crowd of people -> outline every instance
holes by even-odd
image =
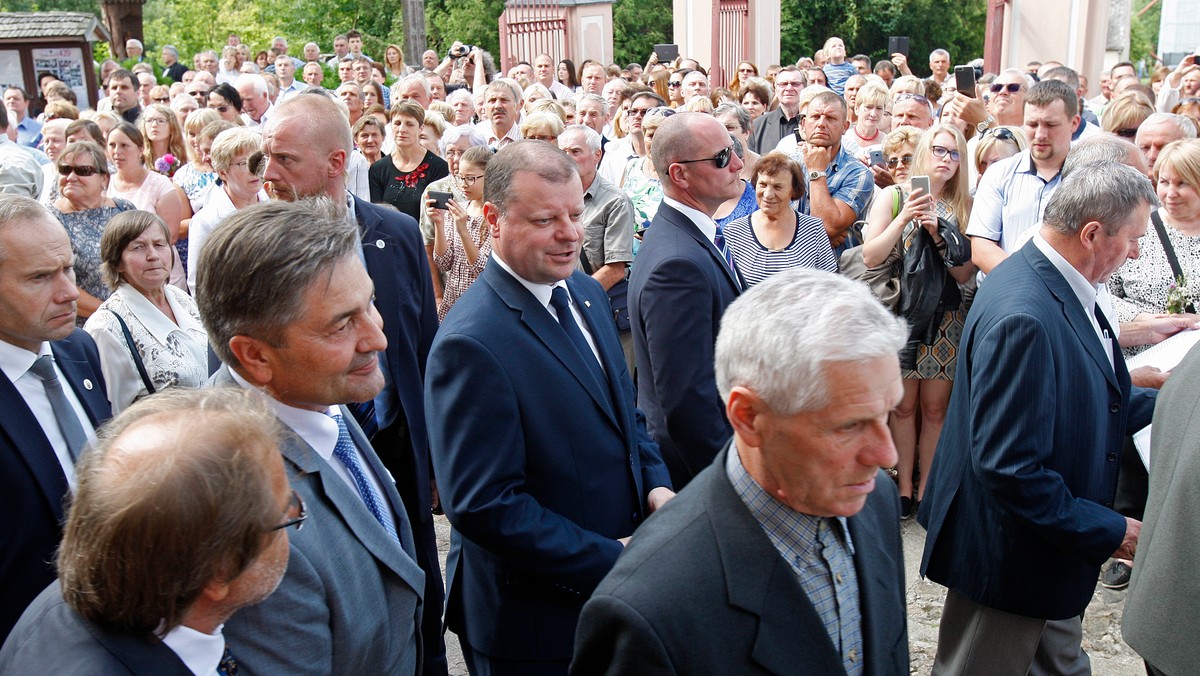
[[[1186,521],[1190,407],[1200,374],[1126,367],[1125,359],[1197,325],[1195,276],[1200,272],[1200,66],[1192,56],[1142,82],[1127,61],[1104,72],[1095,98],[1078,72],[1056,61],[991,72],[960,54],[974,87],[963,91],[945,49],[930,53],[927,73],[900,52],[876,63],[835,37],[793,65],[739,64],[726,84],[691,57],[623,66],[534,54],[500,71],[491,53],[459,42],[407,65],[397,44],[372,60],[354,29],[293,56],[282,36],[258,53],[235,37],[187,63],[168,45],[154,64],[136,39],[126,44],[129,61],[98,64],[103,98],[87,111],[52,73],[39,74],[39,92],[9,86],[0,117],[0,283],[1,492],[5,508],[0,578],[13,593],[0,605],[0,674],[89,663],[197,673],[447,673],[443,631],[455,631],[472,674],[794,671],[908,673],[900,520],[915,517],[928,530],[921,572],[947,588],[935,673],[1089,673],[1079,622],[1096,584],[1132,589],[1128,632],[1152,673],[1184,673],[1200,656],[1178,627],[1146,608],[1183,578],[1168,562],[1197,530]],[[1153,437],[1175,474],[1146,463],[1129,436],[1148,425],[1163,386],[1173,432]],[[455,532],[443,583],[432,517],[444,512]]]

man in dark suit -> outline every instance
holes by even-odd
[[[1141,524],[1112,510],[1124,435],[1149,423],[1156,393],[1133,387],[1111,327],[1096,303],[1097,290],[1126,259],[1135,257],[1156,195],[1146,177],[1130,167],[1108,163],[1081,167],[1067,177],[1048,204],[1039,235],[994,270],[977,296],[960,343],[957,382],[918,518],[928,530],[921,573],[949,588],[941,624],[934,673],[1088,673],[1091,665],[1081,646],[1081,616],[1093,594],[1101,564],[1110,556],[1131,557],[1136,546]]]
[[[722,203],[742,193],[740,174],[743,164],[734,152],[728,132],[710,114],[686,113],[670,116],[655,132],[651,158],[662,181],[664,198],[643,242],[631,274],[629,296],[637,370],[638,405],[646,413],[649,432],[659,445],[677,490],[708,465],[729,438],[730,430],[713,377],[713,349],[723,312],[744,286],[711,216]]]
[[[384,467],[343,403],[371,401],[384,386],[379,354],[386,348],[381,319],[373,304],[374,287],[362,263],[357,225],[348,222],[340,205],[322,201],[266,202],[239,211],[225,220],[208,241],[196,276],[199,307],[215,351],[225,365],[214,375],[214,384],[238,386],[261,393],[274,414],[289,429],[282,450],[291,484],[306,503],[316,527],[295,534],[291,541],[291,564],[277,592],[265,602],[236,615],[224,629],[237,659],[256,673],[421,674],[421,621],[424,574],[419,568],[408,519],[391,475]]]
[[[280,427],[259,397],[232,389],[198,391],[174,388],[133,405],[103,430],[99,443],[79,462],[77,487],[58,556],[59,578],[31,604],[0,652],[0,670],[5,673],[228,674],[237,657],[226,646],[220,627],[240,608],[259,602],[276,588],[288,564],[288,526],[300,528],[307,515],[304,502],[290,489],[279,452]]]
[[[734,430],[733,442],[680,495],[646,523],[583,609],[571,674],[751,674],[901,674],[909,671],[902,548],[896,486],[880,468],[893,465],[897,458],[886,421],[903,394],[897,354],[907,336],[906,328],[859,284],[824,271],[794,270],[773,276],[733,303],[726,313],[716,348],[716,378]]]
[[[575,268],[582,240],[583,189],[574,161],[551,144],[521,140],[504,148],[489,162],[485,178],[485,218],[494,242],[493,255],[481,276],[448,313],[431,350],[426,393],[433,456],[446,513],[462,539],[448,566],[447,626],[459,635],[472,674],[565,674],[570,659],[579,610],[643,519],[673,496],[667,472],[634,404],[631,384],[605,292],[598,282]]]
[[[84,331],[75,329],[77,289],[73,270],[74,258],[70,241],[61,224],[32,198],[0,194],[0,371],[0,478],[0,583],[5,590],[0,607],[0,641],[6,636],[30,602],[55,578],[52,560],[62,534],[63,506],[74,482],[74,463],[97,427],[111,415],[95,343]]]
[[[277,195],[285,200],[322,196],[348,206],[350,218],[358,224],[366,269],[375,287],[375,304],[382,317],[388,344],[380,359],[386,383],[378,397],[353,409],[383,463],[394,476],[413,530],[418,561],[426,575],[424,597],[427,608],[442,608],[443,588],[431,509],[434,504],[423,396],[423,379],[428,352],[438,325],[431,278],[417,221],[390,208],[377,206],[351,196],[345,189],[345,168],[352,148],[349,124],[341,104],[322,94],[305,94],[291,97],[275,110],[264,132],[264,148],[268,161],[264,178],[272,184]],[[447,673],[440,612],[425,612],[422,630],[425,654],[424,674],[435,676]]]

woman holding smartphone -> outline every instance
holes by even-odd
[[[954,126],[937,125],[924,133],[915,150],[911,182],[887,188],[875,199],[864,235],[863,262],[868,266],[875,266],[902,257],[900,313],[911,325],[909,341],[901,355],[905,395],[889,421],[899,458],[898,466],[902,519],[912,516],[924,491],[947,408],[955,375],[957,345],[967,312],[959,286],[969,282],[977,269],[970,261],[970,245],[964,234],[971,207],[968,173],[961,163],[966,157],[966,140]],[[914,472],[919,448],[921,482],[914,501]]]
[[[434,226],[434,244],[433,259],[436,266],[445,276],[445,288],[437,308],[439,321],[443,321],[450,309],[483,271],[491,251],[491,241],[483,217],[484,173],[493,153],[489,147],[471,147],[462,154],[454,179],[468,201],[462,205],[451,197],[439,209],[437,196],[427,193],[426,210]]]

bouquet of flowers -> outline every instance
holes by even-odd
[[[1169,314],[1177,314],[1186,312],[1186,308],[1192,301],[1193,297],[1184,275],[1180,274],[1168,288],[1166,309]]]
[[[154,167],[155,171],[168,177],[172,177],[182,164],[173,154],[168,153],[154,161]]]

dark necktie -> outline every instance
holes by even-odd
[[[48,354],[39,356],[29,370],[42,381],[57,422],[68,448],[72,460],[77,460],[87,442],[88,438],[74,409],[64,391],[60,380],[54,367],[53,357]]]
[[[594,353],[588,344],[570,309],[570,302],[567,289],[563,286],[555,286],[552,291],[551,304],[555,309],[560,325],[592,373],[597,379],[597,384],[604,388],[606,381],[604,374]]]
[[[738,280],[737,269],[732,253],[724,236],[722,227],[718,226],[714,236],[714,244],[721,253],[730,269],[733,274],[735,280]],[[740,279],[737,284],[740,288]]]
[[[354,443],[344,419],[340,414],[333,414],[332,417],[338,426],[338,436],[334,451],[334,455],[348,471],[360,497],[373,516],[385,529],[393,540],[398,541],[397,530],[386,502],[376,491],[368,479],[365,471],[358,459]]]
[[[227,645],[221,659],[217,667],[217,674],[220,676],[237,676],[238,672],[238,666],[237,662],[232,655]]]

